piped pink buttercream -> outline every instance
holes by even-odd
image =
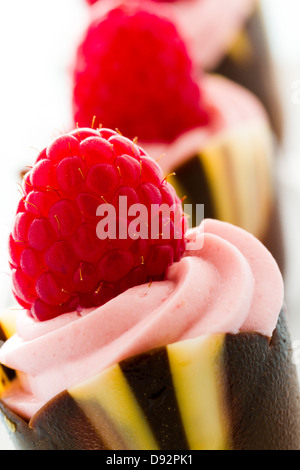
[[[31,318],[26,311],[20,312],[17,322],[17,334],[8,339],[0,351],[0,362],[21,372],[19,379],[23,390],[15,391],[7,398],[8,405],[28,418],[46,402],[60,392],[90,377],[125,358],[165,345],[213,333],[229,333],[236,334],[242,331],[253,331],[269,337],[275,328],[284,297],[282,276],[274,259],[265,247],[253,236],[241,229],[224,222],[206,219],[200,226],[187,232],[187,247],[184,257],[169,268],[165,280],[132,288],[98,308],[65,314],[60,317],[41,323]]]
[[[245,126],[249,126],[261,123],[267,127],[269,124],[269,119],[263,106],[256,96],[251,92],[242,86],[230,80],[219,75],[209,74],[204,74],[200,84],[204,106],[208,110],[210,118],[209,124],[205,126],[195,128],[181,134],[170,144],[164,144],[158,143],[152,144],[141,142],[142,147],[157,161],[158,158],[164,174],[169,174],[188,160],[192,156],[200,153],[212,140],[231,132],[237,132]]]

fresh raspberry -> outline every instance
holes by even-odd
[[[151,0],[158,3],[174,3],[178,0]],[[95,4],[98,0],[86,0],[87,3],[91,5]]]
[[[142,142],[170,142],[181,133],[189,129],[207,124],[208,114],[203,103],[202,94],[198,84],[194,78],[193,66],[185,44],[171,21],[150,11],[131,5],[120,5],[91,23],[82,42],[78,48],[74,70],[73,110],[75,123],[80,126],[90,126],[96,116],[96,124],[114,128],[118,127],[122,133],[132,139],[137,136]]]
[[[134,142],[107,128],[95,130],[81,128],[62,135],[40,153],[32,169],[25,176],[23,186],[24,196],[19,203],[12,231],[9,240],[10,263],[12,270],[13,292],[20,304],[29,310],[34,318],[43,321],[69,311],[101,305],[125,290],[138,284],[162,279],[169,265],[180,258],[185,248],[184,234],[186,223],[181,204],[173,188],[162,175],[160,167]],[[166,204],[174,209],[168,213],[168,219],[160,214],[157,233],[149,233],[153,226],[153,218],[149,211],[145,219],[140,218],[140,225],[134,225],[134,230],[140,230],[142,225],[147,228],[146,236],[130,235],[130,227],[138,215],[129,212],[130,205],[142,203],[149,209],[152,204]],[[128,209],[124,214],[119,207],[120,196],[126,197]],[[115,217],[108,219],[107,214],[108,204],[115,208]],[[108,238],[98,233],[100,221]],[[169,237],[163,235],[167,223],[170,228]]]

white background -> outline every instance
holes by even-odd
[[[71,121],[69,69],[74,52],[74,48],[88,18],[88,8],[84,0],[0,0],[0,205],[0,310],[11,303],[9,270],[7,264],[7,239],[14,210],[20,195],[18,191],[18,172],[23,166],[31,164],[39,151],[59,132],[69,128]],[[286,281],[286,299],[289,309],[291,333],[294,340],[300,339],[300,145],[300,94],[296,96],[294,87],[300,79],[300,35],[299,31],[300,5],[299,0],[261,0],[265,14],[285,117],[285,138],[277,171],[282,200],[283,216],[286,226],[288,265]],[[0,427],[0,450],[12,449],[10,442]]]

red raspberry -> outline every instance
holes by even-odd
[[[163,3],[174,3],[178,0],[153,0],[154,2]],[[92,5],[96,3],[99,0],[86,0],[88,4]]]
[[[78,126],[90,126],[95,115],[97,124],[113,128],[118,127],[125,135],[132,139],[137,136],[142,142],[169,142],[188,129],[207,124],[208,114],[202,102],[201,91],[193,76],[193,67],[184,42],[171,21],[152,12],[129,5],[122,5],[109,11],[106,16],[102,16],[91,23],[81,44],[78,49],[75,63],[73,101],[74,120]]]
[[[109,129],[78,129],[56,139],[51,145],[40,153],[33,167],[23,180],[24,198],[20,201],[9,241],[10,258],[14,295],[21,305],[30,310],[32,316],[41,321],[46,320],[66,312],[86,307],[99,306],[130,287],[153,280],[160,280],[171,263],[180,259],[185,247],[184,235],[185,221],[180,201],[173,188],[162,176],[160,167],[134,142]],[[133,204],[142,203],[149,207],[153,203],[175,205],[177,217],[171,212],[167,221],[171,228],[169,238],[162,237],[165,224],[161,216],[156,239],[150,232],[152,220],[150,216],[141,221],[147,228],[147,237],[126,236],[136,216],[120,213],[119,196],[127,197],[128,209]],[[107,210],[111,204],[116,211],[114,219],[105,219],[107,214],[102,213],[102,217],[97,216],[97,208]],[[116,222],[117,230],[125,230],[125,235],[113,237],[109,220]],[[98,229],[100,220],[111,237],[99,239]]]

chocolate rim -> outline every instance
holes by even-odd
[[[0,408],[8,430],[17,448],[25,449],[96,450],[141,449],[135,446],[135,439],[162,450],[185,450],[197,448],[204,442],[202,436],[210,424],[209,420],[193,426],[189,407],[189,400],[195,413],[203,412],[201,386],[196,391],[190,389],[191,377],[195,383],[204,384],[203,377],[190,375],[194,369],[183,367],[182,353],[189,355],[188,348],[194,348],[190,341],[188,347],[181,342],[144,353],[121,362],[111,368],[102,376],[63,392],[49,401],[28,424],[0,402]],[[300,449],[300,414],[299,391],[296,369],[291,359],[291,346],[284,312],[282,309],[276,329],[271,339],[256,333],[246,333],[219,335],[211,335],[197,345],[201,359],[194,362],[197,371],[201,371],[201,361],[210,375],[209,384],[216,393],[216,398],[205,404],[210,416],[218,416],[214,424],[220,431],[220,439],[216,444],[209,436],[204,448],[243,450],[291,450]],[[128,404],[128,411],[139,432],[125,427],[126,422],[121,415],[121,401]],[[110,395],[106,389],[112,385],[116,386]],[[186,374],[186,380],[182,382],[182,374]],[[94,387],[96,381],[98,389]]]

